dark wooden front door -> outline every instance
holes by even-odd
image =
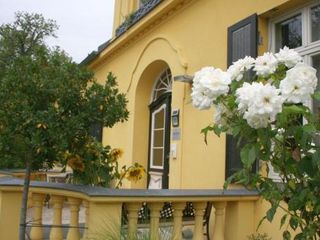
[[[150,110],[150,123],[149,146],[149,153],[148,176],[148,188],[153,189],[168,189],[169,177],[168,178],[169,170],[170,146],[170,124],[171,102],[171,93],[166,93],[161,96],[149,106]]]

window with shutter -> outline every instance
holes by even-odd
[[[320,86],[319,82],[320,76],[320,6],[319,1],[313,1],[291,11],[287,11],[285,14],[277,16],[270,20],[270,32],[269,32],[271,44],[271,51],[278,52],[280,48],[286,46],[295,49],[303,58],[304,62],[314,67],[317,71],[318,82],[317,91],[320,91]],[[309,106],[320,119],[320,105],[317,101],[309,102]],[[268,177],[276,181],[281,181],[278,173],[273,170],[272,166],[269,166],[269,173]],[[314,138],[315,144],[320,145],[320,137],[319,135]],[[304,122],[302,118],[300,122]]]
[[[258,18],[256,14],[254,14],[233,25],[228,28],[228,66],[239,59],[246,56],[257,57],[257,24]],[[242,165],[240,157],[240,152],[237,146],[237,142],[231,135],[227,135],[226,146],[226,177],[230,176],[237,171],[242,168]]]

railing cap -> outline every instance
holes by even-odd
[[[79,185],[60,183],[55,183],[36,181],[30,181],[30,187],[35,188],[44,188],[58,190],[70,191],[84,194],[90,197],[124,197],[128,198],[139,197],[159,198],[164,197],[180,198],[193,197],[240,197],[259,196],[258,192],[245,189],[230,189],[226,190],[220,189],[163,189],[159,190],[153,189],[112,189],[108,188]],[[23,187],[23,180],[11,177],[0,177],[0,187]]]

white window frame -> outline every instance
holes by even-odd
[[[276,38],[275,39],[276,28],[276,24],[296,15],[301,14],[302,24],[302,46],[299,47],[295,49],[300,54],[304,57],[305,56],[315,51],[315,49],[319,49],[320,52],[320,40],[314,41],[316,42],[311,42],[311,25],[310,18],[311,8],[312,8],[320,4],[319,0],[306,4],[301,6],[300,7],[300,8],[292,10],[287,13],[271,19],[269,25],[269,32],[270,40],[269,51],[274,52],[276,51],[275,46],[276,48],[276,42],[275,44]]]
[[[152,88],[152,92],[150,100],[150,104],[151,103],[157,100],[161,95],[157,95],[157,93],[160,89],[157,88],[159,83],[162,82],[166,86],[164,90],[165,90],[165,93],[172,92],[172,83],[173,85],[172,78],[172,74],[170,68],[167,67],[167,68],[162,71],[156,79],[157,79],[154,83]]]
[[[166,117],[165,115],[167,106],[165,105],[167,104],[163,104],[156,110],[152,113],[152,120],[151,135],[150,154],[150,168],[155,169],[159,169],[163,170],[164,168],[164,159],[165,141],[165,135]],[[155,121],[155,115],[162,110],[164,111],[164,120],[163,125],[164,123],[163,129],[163,133],[162,156],[162,162],[161,166],[157,166],[153,165],[154,161],[153,156],[154,143],[154,139]]]
[[[302,46],[295,49],[303,58],[304,62],[310,65],[312,64],[312,56],[320,54],[320,40],[314,41],[316,42],[311,42],[311,23],[310,19],[311,15],[311,8],[316,7],[314,6],[320,5],[320,0],[309,2],[303,5],[299,6],[299,8],[294,9],[285,14],[280,15],[271,19],[269,23],[269,40],[270,38],[269,45],[269,51],[274,52],[276,51],[276,24],[281,22],[291,17],[301,14],[302,28]],[[278,173],[274,171],[272,166],[269,164],[269,170],[268,177],[273,180],[277,182],[281,182],[281,179]],[[312,102],[310,102],[308,106],[312,108]]]

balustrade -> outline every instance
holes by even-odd
[[[173,203],[173,207],[174,211],[173,215],[174,219],[173,232],[173,239],[176,240],[181,240],[182,238],[182,234],[181,232],[183,224],[183,218],[182,220],[183,215],[183,211],[186,205],[186,203],[184,202],[175,202],[177,203]]]
[[[45,237],[43,237],[42,218],[42,213],[45,196],[44,194],[34,193],[32,194],[33,212],[32,221],[31,219],[32,226],[30,234],[31,239],[34,240],[41,240]]]
[[[127,203],[128,217],[128,238],[131,239],[135,239],[137,231],[138,215],[138,213],[141,208],[141,203],[129,203],[128,205]]]
[[[53,211],[53,225],[50,234],[50,239],[55,240],[62,240],[63,238],[63,231],[61,227],[58,226],[62,226],[62,212],[64,200],[64,197],[62,196],[57,196],[53,195],[52,197],[51,195],[51,200]]]
[[[166,222],[166,226],[171,224],[171,239],[178,240],[182,240],[182,232],[184,224],[184,212],[187,202],[193,202],[194,215],[192,227],[193,229],[193,240],[204,239],[204,217],[209,215],[205,212],[212,210],[207,208],[207,203],[212,203],[215,210],[214,219],[215,224],[212,228],[213,239],[218,240],[225,240],[225,227],[227,219],[225,212],[228,211],[228,202],[235,202],[244,201],[253,203],[259,198],[257,193],[244,190],[228,190],[228,191],[216,190],[122,190],[77,186],[65,184],[32,182],[30,188],[32,191],[32,218],[30,236],[31,240],[45,239],[43,227],[51,227],[50,235],[48,236],[50,240],[79,240],[81,237],[80,230],[84,223],[85,228],[82,235],[82,239],[88,239],[99,238],[99,234],[104,234],[114,232],[117,237],[114,239],[120,239],[120,229],[121,227],[127,231],[127,239],[135,239],[139,228],[139,213],[145,202],[150,210],[150,221],[148,221],[150,239],[155,240],[161,240],[161,233],[159,230],[163,225],[161,218],[164,207],[170,206],[170,211],[171,217],[169,222]],[[4,224],[17,227],[4,213],[2,209],[6,207],[4,204],[9,204],[8,198],[22,192],[22,182],[14,179],[5,181],[0,179],[0,219],[1,239],[16,239],[11,236],[16,236],[10,231],[5,232]],[[52,219],[50,224],[44,224],[42,220],[44,201],[49,194],[50,198],[50,211],[52,211]],[[70,215],[68,225],[63,219],[63,212],[70,211]],[[80,218],[86,222],[79,224],[79,212],[80,208],[84,208],[84,217]],[[121,216],[126,215],[125,227],[121,225]],[[16,221],[19,217],[13,217],[12,221]],[[9,221],[2,221],[5,217]],[[246,224],[245,220],[239,224]],[[18,214],[18,209],[16,209],[15,213]],[[19,205],[14,208],[20,208]]]

